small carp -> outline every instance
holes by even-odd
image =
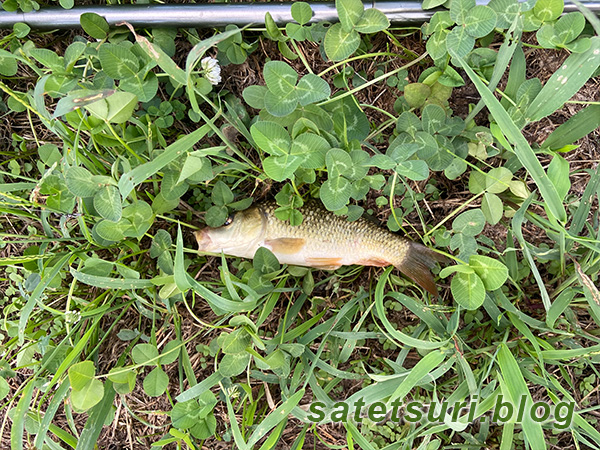
[[[282,264],[305,266],[328,270],[334,270],[343,265],[358,265],[382,267],[393,265],[434,296],[438,294],[430,269],[436,261],[444,261],[445,257],[424,246],[397,235],[363,218],[350,222],[344,218],[326,210],[311,201],[299,209],[303,216],[303,223],[298,226],[292,226],[288,222],[277,219],[273,213],[277,206],[274,202],[263,202],[229,217],[223,226],[216,228],[207,227],[195,232],[200,252],[216,252],[251,259],[259,247],[267,247]]]

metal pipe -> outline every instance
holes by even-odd
[[[69,28],[80,28],[80,14],[91,12],[104,16],[110,26],[125,21],[136,27],[161,27],[194,28],[221,27],[231,24],[242,26],[249,24],[264,25],[265,12],[270,12],[277,23],[282,24],[292,21],[291,12],[291,2],[277,3],[233,3],[141,5],[83,6],[68,9],[50,7],[30,12],[0,12],[0,28],[12,28],[15,23],[22,22],[35,29],[46,30]],[[420,1],[371,0],[365,3],[365,8],[375,7],[384,13],[394,25],[418,25],[430,19],[435,10],[422,10]],[[311,22],[327,21],[334,22],[339,19],[333,2],[327,3],[309,3],[314,13]],[[583,2],[590,9],[596,14],[600,14],[600,1]],[[574,4],[566,0],[565,5],[565,12],[578,10]],[[486,0],[477,0],[481,4],[486,4]]]

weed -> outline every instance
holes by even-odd
[[[184,33],[192,47],[182,55],[182,40],[173,30],[135,30],[126,24],[112,30],[102,17],[89,12],[80,17],[85,36],[75,36],[62,52],[44,47],[26,24],[19,24],[0,42],[1,108],[13,133],[0,159],[0,252],[3,318],[0,333],[0,400],[5,411],[0,438],[12,447],[92,449],[125,414],[140,448],[196,448],[221,445],[245,449],[290,447],[431,448],[452,445],[546,448],[547,444],[599,448],[600,434],[597,429],[600,299],[596,281],[600,262],[597,166],[573,167],[576,142],[593,134],[600,124],[599,104],[569,100],[599,71],[600,49],[597,20],[584,11],[564,14],[561,0],[493,0],[482,6],[471,0],[427,0],[423,8],[443,7],[421,29],[427,51],[419,54],[400,43],[401,35],[377,9],[365,9],[359,0],[336,0],[339,24],[312,23],[309,4],[293,2],[293,21],[280,28],[268,13],[262,35],[232,26],[204,39],[193,29]],[[315,199],[330,211],[354,221],[366,212],[383,220],[388,228],[420,239],[456,262],[439,270],[440,284],[451,277],[439,301],[386,269],[343,267],[333,273],[282,265],[270,251],[261,247],[251,262],[196,254],[187,237],[200,223],[219,228],[235,212],[267,197],[277,200],[276,218],[300,226],[304,202]],[[389,404],[409,400],[457,404],[475,396],[479,399],[472,421],[444,419],[434,423],[384,423],[347,421],[337,437],[307,417],[311,401],[330,407],[339,401]],[[498,426],[483,420],[499,399],[576,403],[572,422],[560,434],[547,422],[530,420]],[[533,47],[543,55],[556,49],[569,55],[547,81],[529,77],[525,49]],[[537,144],[523,133],[568,103],[585,105]],[[248,69],[252,58],[262,58],[261,71],[241,89],[219,87],[237,67]],[[451,109],[453,94],[469,82],[482,98],[461,115]],[[40,6],[34,1],[4,1],[3,9],[29,11]],[[572,187],[575,174],[587,180],[580,192]],[[528,43],[526,32],[535,32],[536,44]]]

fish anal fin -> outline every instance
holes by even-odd
[[[287,254],[293,254],[297,253],[302,249],[305,244],[305,240],[301,238],[279,238],[273,239],[265,240],[264,245],[268,248],[274,253]]]
[[[306,262],[308,266],[320,269],[327,270],[334,270],[342,266],[342,258],[318,257],[309,257],[311,258],[306,258]]]
[[[365,266],[384,267],[391,265],[391,263],[390,262],[380,258],[365,258],[367,259],[362,259],[356,262],[356,264]]]

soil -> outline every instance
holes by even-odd
[[[139,381],[133,393],[116,398],[115,421],[101,433],[97,448],[104,450],[147,449],[169,428],[172,401],[165,396],[155,398],[147,397]],[[283,59],[274,43],[263,39],[244,64],[224,66],[222,87],[241,99],[245,86],[264,84],[261,74],[266,60]],[[35,117],[22,113],[10,115],[10,119],[0,122],[0,140],[8,150],[15,134],[23,137],[28,144],[18,157],[34,163],[36,157],[35,142],[54,142],[55,138]],[[571,164],[572,177],[569,195],[574,203],[580,198],[590,178],[588,170],[597,168],[600,157],[600,132],[596,130],[578,142],[580,147],[564,155]],[[97,366],[100,373],[106,373],[128,348],[128,342],[117,338],[117,331],[127,329],[151,330],[153,320],[126,313],[100,348]],[[439,175],[442,198],[435,200],[426,200],[432,221],[444,217],[471,198],[465,176],[451,183]],[[526,48],[528,77],[538,77],[544,84],[569,54],[563,52]],[[555,129],[582,108],[582,104],[570,103],[550,116],[525,128],[524,133],[531,144],[540,144]],[[327,425],[317,427],[307,433],[303,448],[325,449],[346,446],[346,430],[343,426]],[[217,319],[206,303],[189,299],[194,316],[180,303],[176,305],[182,318],[182,338],[186,339],[202,330],[195,317],[210,323]],[[380,109],[395,115],[393,105],[400,92],[382,82],[362,91],[356,96],[360,104],[375,105]],[[190,362],[197,378],[202,379],[214,372],[214,360],[197,351],[198,346],[207,345],[219,335],[216,331],[202,333],[187,345],[188,353],[194,356]],[[472,84],[454,89],[449,105],[456,115],[464,118],[468,115],[470,105],[476,104],[480,97]],[[33,37],[36,46],[49,48],[61,54],[81,31],[58,31]],[[371,80],[382,65],[389,71],[408,63],[402,56],[392,61],[382,57],[355,61],[351,66]],[[231,441],[222,440],[229,419],[226,409],[220,405],[216,410],[218,438],[208,439],[202,449],[232,449]],[[356,347],[356,359],[377,362],[387,358],[394,359],[398,350],[390,351],[374,340],[366,347]],[[323,60],[317,46],[310,43],[302,43],[299,48],[315,73],[325,70],[331,64]],[[279,321],[286,313],[285,305],[296,300],[285,293],[261,331],[276,333]],[[380,273],[379,269],[366,268],[350,282],[344,281],[344,289],[353,290],[371,285]],[[600,82],[597,78],[589,80],[572,100],[600,102]],[[323,300],[320,309],[339,303],[345,294],[331,285],[319,287],[314,293]],[[200,279],[219,279],[218,261],[210,258],[207,263],[196,267],[193,276]],[[259,408],[270,408],[269,395],[277,405],[281,395],[266,385],[253,385],[253,395],[262,396]],[[277,448],[289,449],[302,428],[300,422],[290,420]],[[507,245],[506,226],[486,226],[484,233],[503,250]],[[181,392],[180,374],[176,363],[164,367],[170,380],[169,389],[171,399]],[[425,49],[419,31],[399,39],[402,45],[419,56]],[[524,225],[524,238],[538,246],[544,241],[551,242],[539,228],[529,222]],[[36,76],[21,67],[14,89],[22,91],[33,88]],[[1,221],[4,233],[22,234],[28,224],[4,216]],[[382,35],[372,39],[372,51],[403,52]],[[418,319],[405,309],[389,319],[402,326],[418,324]],[[389,118],[382,112],[371,108],[364,108],[371,123],[380,124]],[[22,245],[9,243],[0,250],[0,258],[22,253]],[[181,37],[178,42],[178,62],[182,67],[190,45]],[[409,81],[414,82],[431,61],[425,60],[422,65],[411,66],[408,75]],[[173,327],[166,323],[159,327],[158,342],[171,340]],[[69,430],[69,420],[62,406],[53,424]],[[259,199],[272,196],[275,186],[264,185],[255,191]],[[17,389],[29,372],[23,368],[15,379],[8,379],[12,389]],[[530,304],[520,306],[533,317],[539,306],[539,299],[530,298]],[[341,386],[346,397],[363,387],[346,381]],[[87,414],[74,414],[73,423],[79,432],[87,419]],[[182,132],[192,131],[194,124],[179,122],[174,125]],[[8,431],[5,423],[0,448],[9,448]],[[421,355],[411,351],[405,365],[416,364]],[[406,219],[419,228],[420,220],[415,211]],[[478,124],[487,125],[487,109],[477,116]],[[302,74],[305,70],[301,61],[287,61]],[[446,288],[446,296],[439,299],[440,305],[448,305],[452,301]],[[552,157],[540,154],[542,165],[546,168]],[[309,320],[317,311],[308,308],[302,312]],[[330,275],[319,271],[315,276],[316,283]],[[0,162],[11,156],[11,150],[0,152]],[[426,184],[413,182],[412,188],[421,192]],[[325,77],[332,86],[336,71],[332,71]],[[535,35],[526,36],[525,42],[536,44]],[[488,164],[498,167],[503,161],[491,159]],[[373,196],[366,200],[366,206],[375,204]],[[563,449],[573,448],[565,437]],[[7,282],[0,281],[0,291],[6,290]],[[532,192],[536,188],[530,179],[527,185]],[[543,272],[542,277],[553,278],[551,274]],[[384,223],[388,216],[377,217]]]

